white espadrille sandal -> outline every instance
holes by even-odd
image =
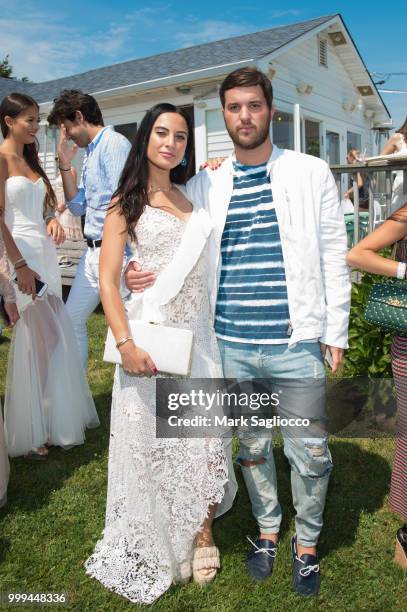
[[[220,567],[220,556],[219,549],[215,546],[208,547],[196,547],[194,551],[192,566],[193,574],[193,578],[195,582],[201,585],[207,584],[213,581],[217,573],[217,571]],[[212,570],[203,572],[202,570]]]

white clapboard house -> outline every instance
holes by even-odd
[[[46,117],[54,99],[62,89],[80,89],[95,96],[101,107],[105,121],[131,140],[146,110],[157,102],[166,101],[185,108],[190,112],[195,128],[195,161],[197,167],[208,158],[228,155],[233,147],[224,126],[218,94],[219,86],[225,75],[237,68],[248,65],[256,66],[265,72],[272,80],[277,111],[272,124],[272,138],[277,145],[320,156],[332,164],[344,162],[347,150],[353,147],[376,155],[391,124],[390,115],[341,16],[337,14],[306,21],[116,64],[42,83],[26,83],[0,78],[0,97],[14,90],[28,93],[40,103],[42,117]],[[49,177],[55,178],[55,162],[56,132],[44,124],[39,137],[42,155]],[[79,171],[82,157],[78,155],[77,164]]]

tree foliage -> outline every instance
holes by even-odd
[[[10,63],[9,60],[9,55],[6,55],[4,59],[0,62],[0,76],[4,78],[13,78],[12,74],[13,72],[13,68]]]
[[[10,64],[9,55],[8,53],[4,58],[3,60],[0,60],[0,77],[16,80],[18,79],[13,75],[13,66]],[[24,82],[29,82],[29,78],[27,76],[23,76],[20,80]]]

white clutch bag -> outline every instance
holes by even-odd
[[[191,330],[168,327],[157,323],[150,323],[146,321],[138,320],[129,320],[130,331],[136,345],[149,353],[159,372],[163,372],[175,375],[184,376],[189,375],[191,360],[193,340],[193,334]],[[105,361],[117,364],[122,364],[120,351],[116,347],[116,341],[110,328],[109,327],[105,345],[104,360]]]

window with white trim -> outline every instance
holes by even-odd
[[[348,152],[353,149],[357,149],[355,150],[361,151],[362,147],[362,138],[360,133],[350,132],[352,131],[347,131],[347,152]]]
[[[272,124],[273,134],[273,142],[278,148],[294,149],[294,121],[293,114],[279,111],[276,111],[274,115]]]

